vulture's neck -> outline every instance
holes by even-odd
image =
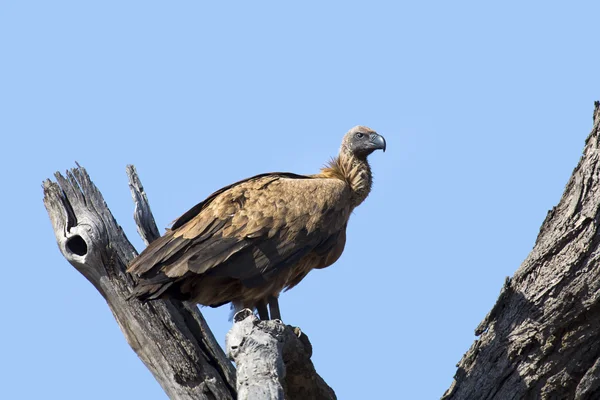
[[[333,178],[345,181],[351,189],[351,204],[353,208],[361,204],[366,198],[371,191],[372,181],[371,169],[366,159],[361,159],[351,154],[341,151],[339,155],[328,163],[321,171],[319,175],[328,178]]]

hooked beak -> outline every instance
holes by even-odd
[[[384,153],[386,149],[386,142],[383,136],[382,136],[378,134],[372,134],[370,140],[372,144],[374,149],[382,149]]]

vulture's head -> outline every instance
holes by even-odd
[[[348,131],[344,137],[342,144],[342,150],[351,153],[357,158],[364,159],[374,151],[380,149],[385,152],[386,144],[384,137],[378,134],[370,128],[363,126],[356,126],[349,131]]]

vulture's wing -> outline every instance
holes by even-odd
[[[350,209],[348,205],[349,189],[342,180],[304,176],[284,173],[274,173],[256,176],[224,188],[214,193],[180,217],[166,234],[152,243],[133,262],[127,270],[142,277],[136,295],[151,298],[159,297],[173,283],[204,274],[214,276],[238,279],[247,287],[258,286],[267,281],[278,271],[291,266],[313,251],[320,255],[325,254],[335,246],[345,227]]]
[[[203,208],[212,202],[220,194],[236,186],[252,181],[257,180],[261,178],[273,176],[282,177],[293,179],[308,179],[311,177],[290,173],[286,173],[279,172],[275,173],[267,173],[254,176],[234,183],[224,187],[213,193],[203,201],[193,207],[173,222],[171,230],[177,229],[199,214]]]

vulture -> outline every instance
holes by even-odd
[[[367,198],[372,186],[372,174],[367,158],[375,150],[386,150],[385,138],[365,126],[356,126],[345,134],[338,156],[334,158],[316,174],[308,175],[280,172],[260,174],[229,185],[215,192],[178,218],[162,237],[155,240],[137,257],[132,260],[126,271],[140,278],[131,295],[143,301],[165,298],[173,298],[213,307],[231,303],[234,310],[246,308],[255,309],[261,319],[281,319],[278,301],[279,292],[295,287],[311,270],[329,267],[342,255],[346,240],[346,229],[351,212]]]

